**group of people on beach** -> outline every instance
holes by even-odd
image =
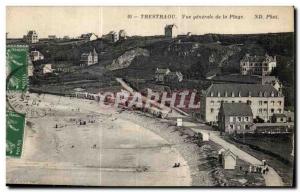
[[[262,163],[262,165],[250,165],[249,168],[249,173],[256,173],[267,174],[269,172],[269,168],[265,160],[263,160]]]

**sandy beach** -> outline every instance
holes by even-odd
[[[25,132],[23,152],[22,157],[18,159],[7,158],[7,184],[32,184],[67,185],[112,186],[190,186],[192,182],[190,168],[186,161],[178,150],[180,143],[165,139],[155,132],[153,128],[156,125],[144,118],[138,123],[130,118],[135,115],[131,112],[125,111],[121,113],[114,108],[103,109],[94,101],[49,95],[42,95],[30,94],[29,102],[30,104],[33,100],[40,101],[38,105],[32,105],[37,110],[42,110],[46,112],[46,116],[37,118],[35,117],[28,117]],[[173,168],[174,163],[179,163],[182,165],[178,168]],[[80,125],[80,121],[86,121],[86,125]],[[148,127],[153,124],[152,128]]]
[[[261,175],[257,174],[245,175],[243,170],[224,170],[218,161],[218,151],[222,147],[210,141],[199,143],[194,131],[188,128],[179,128],[174,124],[175,112],[170,119],[162,119],[143,112],[101,106],[96,101],[51,95],[40,95],[31,93],[27,101],[30,113],[26,118],[26,122],[23,151],[21,159],[7,158],[7,169],[6,174],[7,184],[75,185],[86,186],[247,186],[261,186],[265,184]],[[249,165],[239,159],[236,164],[247,169]],[[173,168],[175,163],[180,163],[180,167]]]

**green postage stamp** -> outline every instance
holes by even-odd
[[[13,157],[21,157],[22,152],[24,131],[25,121],[25,114],[15,111],[13,105],[9,104],[10,100],[7,97],[14,97],[17,95],[22,95],[22,93],[26,93],[27,89],[28,81],[27,75],[28,57],[28,46],[16,45],[10,45],[12,46],[7,46],[6,51],[6,71],[7,75],[6,86],[7,99],[6,118],[6,155]],[[21,99],[16,97],[15,99]]]

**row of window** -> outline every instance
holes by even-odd
[[[229,102],[234,103],[236,102],[237,103],[242,103],[242,101],[241,100],[237,101],[231,100],[233,101],[228,101],[224,100],[226,101],[220,100],[222,101],[217,101],[216,103],[220,104],[222,102],[227,103],[231,103]],[[211,100],[213,101],[210,101],[211,105],[214,105],[215,103],[215,101]]]
[[[242,103],[242,102],[241,100],[237,101],[231,100],[233,101],[228,101],[224,100],[226,101],[221,100],[220,102],[220,100],[215,102],[216,101],[211,100],[210,103],[212,105],[214,105],[216,103],[220,104],[222,102],[227,103],[231,103],[229,102],[234,103]],[[264,105],[268,104],[268,101],[259,101],[259,105],[263,105],[264,103]],[[282,101],[277,101],[277,103],[280,107],[282,105]],[[274,106],[276,102],[274,101],[270,101],[270,104]],[[246,101],[250,104],[251,104],[251,101],[250,100]]]
[[[235,122],[249,122],[250,120],[250,118],[248,117],[242,117],[236,116],[238,117],[230,117],[229,121],[232,122],[234,122],[235,119]]]
[[[239,130],[244,129],[245,130],[249,130],[250,128],[250,126],[248,125],[239,125],[235,126],[234,124],[230,124],[229,126],[228,124],[228,128],[234,130],[234,129]]]
[[[268,101],[259,101],[259,105],[268,104]],[[280,107],[282,105],[282,101],[277,101],[277,103]],[[270,101],[270,104],[274,106],[275,105],[275,101]]]
[[[262,63],[249,63],[249,66],[252,66],[250,67],[254,66],[258,66],[256,67],[262,66]],[[246,63],[243,63],[243,66],[248,66]],[[266,63],[263,65],[267,67],[269,65]]]
[[[263,108],[259,108],[258,111],[258,113],[267,112],[268,111],[267,108],[261,109]],[[275,113],[275,109],[273,108],[271,108],[270,111],[271,113]],[[282,109],[277,109],[276,113],[277,112],[278,113],[282,113]]]

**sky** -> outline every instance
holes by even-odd
[[[193,34],[219,33],[224,34],[241,34],[283,32],[294,32],[294,11],[293,7],[78,7],[54,7],[18,7],[8,6],[6,9],[6,30],[9,38],[16,38],[21,37],[30,30],[36,30],[38,34],[41,38],[53,35],[60,37],[67,35],[71,37],[76,37],[83,33],[92,32],[100,36],[107,33],[112,30],[117,31],[124,28],[129,36],[138,35],[148,36],[153,35],[163,35],[165,25],[175,23],[178,27],[178,34],[185,34],[190,31]],[[171,19],[165,19],[149,18],[149,15],[166,15],[171,17]],[[254,15],[262,15],[263,19],[257,19]],[[224,14],[228,18],[223,18]],[[205,19],[201,18],[203,16],[207,17]],[[129,14],[132,18],[128,19]]]

